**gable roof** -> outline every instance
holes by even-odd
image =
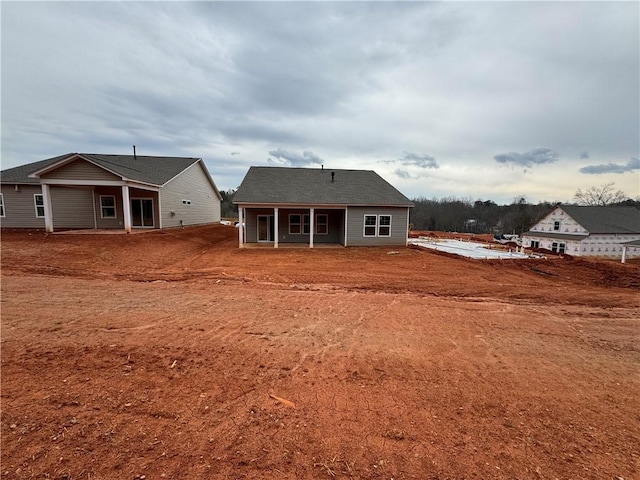
[[[169,157],[151,156],[113,155],[78,153],[71,153],[9,169],[0,172],[1,183],[27,183],[38,184],[40,179],[30,176],[36,173],[43,172],[54,168],[59,164],[63,164],[78,158],[89,161],[107,170],[128,180],[160,186],[165,184],[176,176],[201,159],[190,157]]]
[[[591,234],[617,234],[640,233],[640,210],[634,207],[619,207],[585,206],[561,205],[560,208],[584,228]]]
[[[356,170],[278,167],[258,167],[254,166],[250,168],[233,198],[233,203],[268,204],[331,205],[407,206],[414,206],[411,201],[375,172],[368,170]],[[334,172],[334,181],[331,180]]]

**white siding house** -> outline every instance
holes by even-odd
[[[630,245],[640,240],[640,210],[634,207],[603,207],[558,205],[523,234],[523,246],[531,248],[541,248],[560,253],[565,253],[575,256],[589,256],[621,258],[625,249],[625,244]],[[640,249],[630,247],[625,255],[630,258],[640,256]]]

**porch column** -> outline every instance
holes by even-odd
[[[239,244],[239,248],[244,248],[244,217],[243,219],[244,210],[242,207],[238,206],[239,221],[238,226]]]
[[[129,185],[122,185],[122,202],[124,222],[124,228],[127,233],[131,233],[132,224],[131,215],[131,206],[129,192]]]
[[[310,240],[309,247],[312,248],[314,247],[314,208],[310,208],[310,223],[309,221],[310,227]]]
[[[622,248],[622,254],[621,263],[626,263],[627,246],[625,245],[623,245]]]
[[[42,189],[43,203],[45,219],[45,228],[46,232],[53,232],[53,220],[51,198],[49,185],[45,184],[42,184]]]
[[[274,248],[278,248],[279,228],[279,211],[278,207],[274,207]]]
[[[345,207],[344,214],[344,246],[347,247],[348,235],[347,224],[348,226],[348,207]]]

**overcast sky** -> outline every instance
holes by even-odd
[[[319,3],[275,2],[1,2],[2,96],[2,169],[71,152],[130,154],[135,143],[138,154],[203,157],[220,189],[237,188],[250,165],[373,169],[410,198],[452,196],[509,203],[522,194],[529,201],[571,201],[576,189],[613,182],[630,197],[640,196],[640,4],[636,2],[405,2],[325,2]]]

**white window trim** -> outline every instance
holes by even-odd
[[[363,237],[372,238],[382,237],[383,238],[388,238],[392,236],[392,219],[393,215],[389,214],[365,214],[363,220]],[[366,225],[366,217],[375,217],[376,221],[375,225]],[[389,225],[380,225],[380,217],[389,217]],[[389,227],[389,235],[384,235],[380,234],[380,227]],[[376,229],[374,235],[366,235],[366,229],[367,227]]]
[[[378,216],[374,214],[365,214],[363,218],[363,237],[372,238],[377,237],[377,232],[378,232],[377,228],[378,224]],[[372,225],[367,225],[366,221],[368,216],[369,217],[374,217],[376,221],[376,223]],[[374,229],[374,233],[375,234],[371,235],[366,234],[366,230],[369,226],[369,228],[373,227]]]
[[[392,224],[392,215],[386,214],[382,215],[378,215],[377,223],[378,225],[377,232],[377,236],[380,237],[391,237],[391,232],[392,232],[391,228]],[[381,217],[389,217],[389,224],[387,225],[381,225],[380,218]],[[383,227],[388,227],[389,231],[389,235],[384,235],[380,234],[380,229]]]
[[[303,230],[303,218],[302,214],[289,214],[289,220],[288,224],[289,230],[289,235],[301,235]],[[292,232],[292,228],[291,230],[292,225],[296,225],[300,228],[298,232]],[[295,223],[291,221],[293,216],[294,216],[298,216],[299,220],[300,221]]]
[[[5,207],[3,193],[0,192],[0,203],[1,209],[0,214],[0,218],[4,218],[6,215],[6,209]]]
[[[117,205],[115,195],[100,195],[100,204],[101,218],[104,219],[117,219]],[[112,198],[113,200],[113,207],[109,206],[104,206],[102,202],[104,197],[105,198]],[[103,208],[113,208],[114,214],[113,216],[106,216],[105,217]]]
[[[36,218],[45,218],[44,194],[34,194],[34,205]],[[40,197],[42,201],[42,205],[38,205],[37,201],[36,200],[37,197]],[[38,215],[38,208],[42,208],[42,215]]]
[[[328,235],[329,233],[329,221],[328,214],[322,213],[320,214],[316,214],[315,219],[315,235]],[[323,233],[318,232],[318,228],[321,224],[325,226],[326,226],[326,231]],[[320,223],[319,218],[319,217],[324,216],[326,220],[324,223]]]

